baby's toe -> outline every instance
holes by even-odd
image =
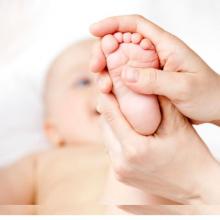
[[[132,34],[128,32],[123,34],[123,39],[124,43],[131,43],[132,35]]]
[[[151,41],[147,39],[143,39],[142,41],[141,39],[140,46],[141,48],[145,50],[153,50],[154,48],[154,47]]]
[[[131,39],[132,43],[137,44],[139,44],[143,38],[141,34],[137,33],[133,33]]]
[[[119,44],[116,38],[112,35],[107,35],[105,36],[104,36],[101,43],[102,49],[105,55],[105,56],[109,56],[112,53],[118,49],[119,45]]]
[[[123,34],[120,32],[118,32],[114,34],[114,37],[117,39],[118,43],[122,43],[123,41]]]

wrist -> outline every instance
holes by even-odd
[[[200,180],[200,184],[198,188],[199,188],[200,196],[199,195],[200,200],[199,202],[200,204],[209,205],[215,205],[220,204],[220,186],[219,188],[220,182],[220,165],[213,157],[212,159],[214,160],[210,161],[210,164],[206,164],[206,168],[204,173],[203,174],[201,179]]]
[[[188,178],[191,187],[192,188],[188,188],[191,192],[191,196],[189,196],[189,200],[182,204],[195,205],[209,205],[220,204],[220,163],[213,157],[206,144],[202,140],[199,136],[195,136],[190,140],[194,140],[191,146],[193,150],[194,157],[193,162],[191,165],[191,176],[192,177]]]
[[[185,137],[189,137],[185,140],[187,141],[180,145],[183,146],[189,146],[189,150],[188,152],[190,156],[188,162],[185,158],[185,167],[186,169],[184,173],[188,176],[183,175],[182,178],[178,178],[181,183],[181,188],[183,191],[176,193],[180,199],[180,200],[173,199],[173,200],[185,205],[203,205],[207,204],[209,193],[209,188],[212,184],[209,180],[213,178],[213,174],[212,170],[217,170],[213,164],[216,162],[209,152],[207,147],[195,130],[191,135],[187,134],[187,135],[184,134]]]

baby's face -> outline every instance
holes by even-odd
[[[51,100],[51,110],[50,114],[51,118],[49,121],[52,125],[53,129],[50,128],[54,134],[52,136],[53,141],[57,142],[58,139],[64,142],[65,145],[80,144],[100,144],[101,142],[100,129],[99,131],[98,120],[99,116],[96,110],[97,92],[95,84],[95,80],[93,74],[89,72],[89,57],[86,53],[86,51],[83,52],[79,50],[76,56],[67,57],[63,57],[64,61],[57,65],[55,71],[58,71],[59,76],[58,80],[55,80],[55,98]]]

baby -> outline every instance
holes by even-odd
[[[53,63],[47,76],[44,93],[45,119],[44,130],[49,140],[54,147],[47,151],[27,157],[7,168],[0,170],[0,204],[7,205],[35,205],[26,207],[0,206],[0,213],[12,213],[17,214],[21,213],[48,214],[100,214],[113,211],[102,204],[113,204],[116,198],[122,204],[137,204],[162,203],[160,199],[143,194],[139,191],[119,183],[109,173],[109,160],[102,143],[98,122],[99,115],[96,110],[96,102],[97,92],[93,75],[89,71],[89,64],[91,57],[91,51],[94,41],[86,40],[78,43],[65,50]],[[135,128],[143,134],[152,133],[157,129],[160,121],[159,105],[155,96],[140,96],[128,90],[120,80],[121,69],[128,64],[135,67],[159,67],[159,62],[156,53],[152,44],[138,34],[122,34],[118,33],[114,36],[106,36],[102,41],[102,46],[108,62],[108,68],[114,84],[114,92],[126,117]],[[147,113],[152,117],[148,117],[144,122],[133,116]],[[132,108],[133,103],[139,103],[136,109]]]
[[[75,44],[63,52],[54,62],[51,67],[47,76],[44,95],[45,113],[45,132],[49,140],[54,147],[47,151],[27,157],[9,167],[4,169],[0,169],[0,204],[5,205],[34,205],[31,207],[27,206],[0,206],[0,212],[7,214],[31,213],[40,214],[100,214],[105,212],[105,208],[102,204],[102,199],[104,192],[108,171],[108,157],[102,143],[98,122],[99,115],[96,110],[96,102],[97,92],[93,76],[89,71],[90,54],[94,41],[90,40],[85,40]]]

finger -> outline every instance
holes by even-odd
[[[158,26],[141,16],[137,15],[128,15],[124,16],[117,16],[108,18],[101,21],[92,25],[91,24],[90,31],[93,35],[98,37],[102,37],[108,34],[112,34],[118,32],[128,32],[137,33],[135,32],[142,34],[144,37],[149,38],[156,46],[160,41],[160,37],[166,32]]]
[[[122,114],[119,108],[119,106],[115,98],[111,95],[101,94],[98,101],[99,111],[111,128],[113,132],[120,142],[123,143],[129,136],[133,135],[134,131],[132,129],[130,125],[126,120]]]
[[[122,78],[125,84],[131,89],[135,92],[143,94],[152,94],[164,96],[168,97],[169,99],[173,101],[180,100],[184,99],[190,92],[191,80],[189,83],[189,75],[188,73],[184,73],[168,72],[156,69],[150,69],[152,68],[146,69],[124,68],[123,72],[122,73]],[[190,77],[194,77],[191,74]]]
[[[112,81],[108,73],[106,72],[103,73],[98,75],[97,82],[98,80],[98,86],[101,92],[108,94],[109,93],[112,91],[113,85]]]
[[[157,129],[157,134],[165,133],[166,134],[174,134],[175,131],[176,133],[179,129],[183,130],[181,129],[189,128],[190,126],[188,119],[183,116],[171,102],[170,100],[169,100],[165,97],[160,96],[159,98],[159,102],[161,107],[162,118],[162,122],[158,130]]]
[[[98,42],[96,43],[95,44],[93,48],[92,55],[92,56],[90,64],[90,70],[95,73],[100,72],[101,72],[105,69],[106,65],[106,60],[103,52],[101,48],[101,44],[102,43]]]
[[[117,156],[121,154],[122,151],[120,143],[117,139],[113,133],[112,129],[111,128],[102,115],[100,118],[100,125],[102,133],[102,136],[104,144],[107,149],[108,152],[111,159],[113,158],[113,159]]]
[[[189,66],[190,67],[196,70],[204,63],[198,55],[188,47],[185,43],[175,36],[164,30],[155,24],[143,17],[138,15],[127,15],[123,16],[110,17],[94,24],[90,27],[90,31],[93,35],[98,37],[102,37],[108,34],[112,34],[118,32],[125,32],[138,33],[149,39],[154,45],[158,54],[160,60],[161,66],[165,66],[166,63],[166,68],[171,68],[173,63],[174,58],[178,64],[177,66],[181,66],[182,70],[180,71],[188,71]],[[171,59],[171,65],[169,63]]]

